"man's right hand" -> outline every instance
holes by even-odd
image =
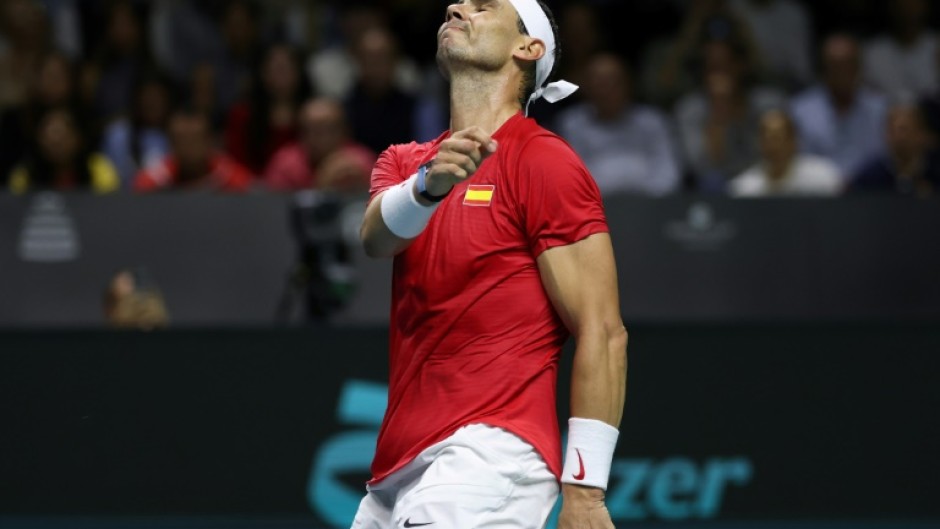
[[[455,186],[461,182],[470,178],[479,168],[485,159],[497,151],[497,142],[493,139],[480,128],[475,126],[455,133],[449,138],[441,143],[438,154],[434,159],[426,175],[426,189],[433,196],[444,196]]]

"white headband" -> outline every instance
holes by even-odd
[[[542,97],[551,104],[568,97],[577,90],[578,86],[566,81],[561,81],[545,84],[554,67],[556,43],[550,22],[537,0],[509,0],[516,10],[531,37],[539,39],[545,44],[546,52],[536,63],[536,88],[526,105],[526,116],[528,112],[528,104]]]

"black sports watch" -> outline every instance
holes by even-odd
[[[443,195],[439,196],[431,195],[428,191],[426,185],[426,174],[432,163],[431,161],[420,166],[417,175],[417,182],[416,182],[418,194],[422,197],[431,202],[435,203],[443,201],[451,192],[453,188]]]

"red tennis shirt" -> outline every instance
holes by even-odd
[[[561,348],[569,336],[541,284],[536,258],[548,248],[567,245],[608,229],[598,188],[581,160],[563,140],[519,114],[510,119],[493,135],[499,148],[468,181],[456,186],[434,214],[424,232],[394,260],[390,340],[390,382],[388,406],[378,439],[370,483],[377,483],[415,458],[420,452],[470,423],[481,423],[504,428],[530,443],[541,455],[553,473],[561,475],[561,449],[556,407],[556,377]],[[371,197],[410,177],[423,164],[433,159],[448,132],[430,143],[392,146],[379,157],[372,174]]]

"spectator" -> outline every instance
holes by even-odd
[[[169,323],[169,315],[161,292],[149,278],[145,270],[140,269],[134,271],[126,269],[118,272],[111,278],[104,294],[103,307],[106,320],[111,327],[123,329],[150,330],[167,327]]]
[[[302,109],[299,117],[300,141],[284,147],[276,153],[264,174],[266,182],[272,188],[283,191],[291,191],[310,188],[348,192],[363,192],[369,189],[371,171],[376,159],[375,153],[351,141],[343,107],[333,100],[319,99],[307,103]]]
[[[837,164],[843,176],[853,175],[872,154],[882,152],[884,146],[881,131],[884,120],[886,105],[883,97],[861,85],[859,47],[855,38],[845,34],[836,34],[827,38],[822,45],[822,84],[807,90],[795,98],[792,105],[792,114],[801,138],[801,149],[805,152],[829,158]]]
[[[651,44],[643,57],[644,71],[642,76],[644,92],[648,100],[657,104],[670,107],[685,94],[702,87],[700,74],[703,62],[709,59],[702,54],[710,42],[721,42],[739,49],[743,69],[751,74],[760,71],[760,55],[748,25],[729,7],[726,0],[692,0],[686,11],[686,16],[678,33],[671,38]]]
[[[101,149],[115,165],[124,185],[129,186],[133,178],[140,169],[155,164],[164,158],[169,150],[169,142],[166,132],[166,121],[172,105],[171,88],[168,81],[153,72],[142,76],[137,82],[134,90],[132,110],[129,118],[122,118],[109,125],[105,132]]]
[[[414,124],[416,116],[416,98],[400,89],[395,83],[395,74],[398,62],[398,48],[393,35],[384,29],[374,29],[366,32],[359,41],[355,54],[359,73],[359,79],[346,103],[354,138],[375,152],[382,152],[392,144],[409,142],[414,135]]]
[[[52,39],[54,40],[54,48],[68,57],[70,61],[76,61],[81,58],[83,49],[83,34],[81,24],[81,13],[79,0],[38,0],[46,13]]]
[[[940,154],[933,146],[920,108],[912,104],[903,104],[893,107],[888,115],[885,130],[888,149],[886,154],[874,158],[857,172],[851,182],[850,191],[860,193],[891,193],[907,195],[926,196],[932,195],[936,189],[940,188]]]
[[[842,179],[836,166],[828,160],[817,156],[798,153],[798,141],[796,128],[791,118],[786,112],[779,110],[770,110],[763,115],[760,122],[760,145],[761,159],[759,163],[731,181],[729,191],[732,196],[740,197],[795,196],[834,196],[842,191]]]
[[[593,56],[606,49],[604,30],[599,23],[598,14],[594,6],[580,1],[576,1],[567,5],[561,13],[559,28],[563,45],[563,60],[559,62],[557,78],[566,80],[580,86],[586,84],[587,66]],[[528,108],[528,115],[540,123],[550,124],[557,123],[560,114],[580,100],[583,93],[579,91],[575,95],[552,104],[539,100],[532,103]],[[435,76],[440,79],[440,72],[434,71]],[[446,107],[450,107],[448,99]]]
[[[79,127],[76,115],[67,108],[52,109],[42,117],[37,128],[36,149],[12,173],[9,184],[12,193],[20,194],[37,189],[71,190],[75,189],[90,190],[100,194],[117,190],[120,184],[117,173],[110,161],[101,154],[90,151]]]
[[[169,120],[169,130],[171,153],[160,162],[139,172],[134,183],[135,190],[139,192],[149,192],[170,189],[205,190],[225,192],[240,192],[248,190],[251,183],[251,173],[239,163],[216,149],[210,122],[208,116],[189,110],[178,110],[172,114]]]
[[[806,87],[812,81],[811,53],[812,37],[809,16],[802,4],[791,0],[731,0],[732,8],[748,25],[761,54],[764,80],[789,90]]]
[[[235,1],[228,4],[223,16],[222,33],[224,48],[221,55],[212,65],[218,104],[223,108],[228,108],[246,95],[251,88],[252,67],[260,62],[257,58],[261,55],[258,22],[261,12],[256,3],[245,1]]]
[[[680,170],[666,121],[658,111],[646,106],[634,104],[632,76],[620,58],[611,54],[601,54],[588,61],[585,72],[584,95],[586,101],[563,112],[559,118],[558,130],[584,160],[603,194],[626,192],[654,196],[661,196],[675,191],[680,182]]]
[[[226,119],[225,112],[231,109],[220,104],[217,87],[218,83],[215,70],[209,63],[202,63],[194,68],[186,85],[186,104],[195,110],[208,116],[214,129],[221,129]]]
[[[295,140],[297,135],[295,118],[301,105],[309,95],[309,88],[302,74],[300,56],[286,44],[277,44],[268,48],[256,73],[249,99],[233,107],[229,112],[225,132],[225,147],[234,159],[257,174],[261,173],[275,151]]]
[[[929,0],[896,0],[887,3],[891,24],[889,33],[875,38],[866,46],[864,59],[865,79],[870,85],[888,95],[896,97],[909,95],[924,96],[935,92],[938,87],[938,75],[936,65],[936,59],[938,51],[938,35],[927,27],[930,8]]]
[[[40,59],[37,70],[28,79],[30,87],[27,101],[23,104],[8,109],[0,114],[0,181],[4,182],[24,153],[34,149],[33,141],[36,136],[36,125],[40,117],[52,108],[61,107],[78,108],[75,71],[66,56],[56,52],[49,52]]]
[[[155,59],[162,70],[171,75],[176,82],[184,83],[199,64],[215,65],[217,60],[224,54],[224,38],[218,21],[226,21],[225,8],[227,2],[213,1],[150,0],[152,4],[149,22],[150,45],[154,52]]]
[[[358,73],[358,63],[355,56],[355,51],[361,38],[369,31],[387,28],[387,22],[381,11],[377,8],[361,2],[354,2],[349,6],[341,7],[340,24],[342,39],[338,45],[330,47],[313,55],[307,65],[307,72],[317,94],[339,100],[344,100],[349,97],[355,85]],[[421,80],[420,70],[414,62],[407,58],[403,58],[396,63],[393,72],[395,87],[411,95],[418,90]]]
[[[24,104],[28,96],[29,80],[41,58],[48,51],[48,22],[38,5],[29,0],[6,0],[0,3],[0,32],[6,36],[6,46],[0,53],[0,110]]]
[[[152,61],[145,43],[140,16],[129,1],[117,1],[109,9],[105,38],[94,62],[88,66],[88,71],[84,74],[93,79],[95,87],[93,104],[99,123],[104,124],[128,111],[135,79],[151,65]]]
[[[688,94],[677,104],[676,117],[684,156],[698,189],[707,192],[724,192],[727,181],[747,168],[758,155],[757,141],[759,117],[765,110],[782,105],[783,97],[774,90],[749,85],[750,72],[743,49],[724,41],[711,41],[704,48],[703,84],[705,90]]]

